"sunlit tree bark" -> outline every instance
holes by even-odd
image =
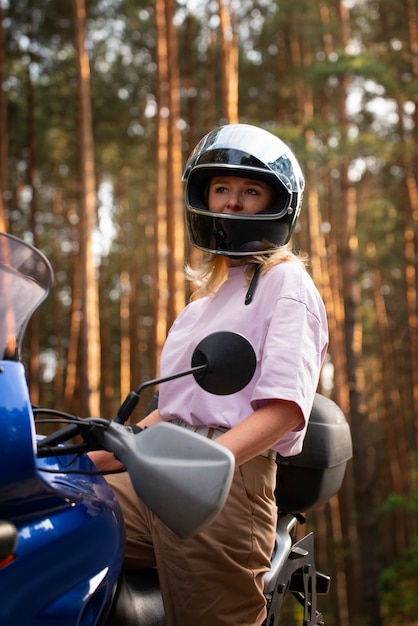
[[[166,12],[168,64],[168,77],[169,81],[168,100],[169,113],[167,180],[167,244],[169,256],[168,265],[168,287],[169,291],[168,312],[168,327],[170,327],[185,304],[184,264],[185,238],[183,209],[182,178],[182,140],[180,128],[180,81],[178,59],[177,30],[174,25],[175,4],[174,0],[166,0]]]
[[[157,40],[157,123],[156,127],[157,139],[156,186],[156,256],[155,279],[156,292],[155,315],[156,345],[156,352],[158,361],[167,333],[168,325],[167,315],[168,303],[168,273],[167,226],[167,182],[169,131],[169,89],[167,31],[165,7],[165,0],[156,0],[155,7],[155,13]]]
[[[238,123],[238,41],[232,6],[224,0],[219,0],[220,34],[221,56],[221,78],[222,100],[222,112],[225,118],[228,123]]]
[[[157,252],[157,272],[156,281],[158,294],[156,321],[157,355],[159,355],[169,327],[185,303],[183,270],[184,262],[184,228],[183,223],[181,183],[182,162],[180,124],[179,82],[176,32],[173,25],[175,3],[170,1],[157,0],[155,12],[157,31],[158,85],[157,97],[158,109],[157,134],[157,205],[156,216]]]
[[[207,44],[207,56],[206,89],[208,95],[208,99],[206,109],[206,128],[202,129],[199,134],[201,136],[217,125],[217,117],[216,96],[217,92],[216,77],[217,71],[216,71],[218,60],[217,62],[216,45],[216,35],[214,31],[209,30]]]
[[[98,278],[93,251],[93,234],[96,223],[96,191],[91,111],[90,78],[90,68],[86,46],[87,32],[85,4],[84,0],[74,0],[75,31],[77,52],[79,121],[80,165],[81,188],[80,195],[80,256],[82,260],[81,270],[83,277],[82,322],[82,343],[81,341],[82,358],[79,360],[81,393],[83,400],[83,407],[86,413],[92,415],[100,415],[100,394],[99,390],[100,374],[100,349],[98,291]]]

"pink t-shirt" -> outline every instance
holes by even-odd
[[[260,277],[252,302],[248,305],[244,304],[247,287],[244,266],[229,268],[228,279],[214,295],[199,299],[186,306],[172,326],[163,349],[161,359],[161,377],[190,368],[193,349],[206,336],[217,331],[233,331],[246,337],[254,348],[257,358],[256,372],[249,384],[241,391],[231,395],[217,396],[201,389],[192,375],[162,384],[159,391],[159,410],[164,420],[168,421],[179,417],[193,425],[233,427],[270,399],[292,400],[300,406],[305,420],[304,425],[286,435],[273,447],[283,456],[298,454],[301,450],[322,364],[327,350],[328,334],[325,307],[311,278],[299,262],[291,261],[279,264]]]

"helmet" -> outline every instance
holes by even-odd
[[[248,124],[232,124],[216,128],[201,139],[188,159],[183,175],[185,183],[186,222],[191,244],[200,249],[230,257],[238,257],[270,252],[286,244],[289,240],[300,211],[304,186],[304,177],[296,157],[283,141],[266,130]],[[231,214],[210,212],[207,205],[207,187],[210,179],[217,175],[259,179],[274,188],[275,196],[273,204],[268,210],[255,214]]]

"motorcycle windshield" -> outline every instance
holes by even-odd
[[[53,282],[53,271],[48,261],[42,253],[29,244],[11,235],[4,233],[0,233],[0,359],[7,360],[18,360],[24,331],[31,316],[48,294]]]

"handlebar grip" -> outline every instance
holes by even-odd
[[[67,441],[73,437],[79,435],[82,429],[82,425],[77,423],[75,424],[70,424],[64,427],[58,431],[49,435],[38,441],[38,448],[48,447],[55,446],[59,444]]]
[[[124,425],[138,404],[140,397],[135,391],[131,391],[125,399],[116,416],[113,421],[119,424]]]

